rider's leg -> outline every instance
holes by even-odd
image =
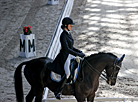
[[[62,90],[67,80],[66,75],[64,75],[61,80],[58,87],[56,92],[55,93],[55,97],[60,100],[61,99],[60,96]]]
[[[66,76],[67,80],[69,78],[70,74],[70,66],[69,68],[70,64],[70,57],[68,57],[64,65],[64,69]]]
[[[73,56],[69,54],[67,59],[64,65],[65,74],[62,78],[59,84],[59,86],[56,92],[55,93],[55,97],[58,99],[60,99],[60,95],[62,90],[64,86],[67,81],[68,77],[69,79],[70,74],[70,70],[69,65],[70,67],[70,61],[72,57]]]

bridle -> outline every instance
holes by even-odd
[[[97,74],[102,75],[101,77],[105,80],[108,81],[106,80],[115,79],[118,77],[114,77],[114,73],[116,70],[116,68],[121,68],[118,64],[118,60],[120,59],[116,58],[112,67],[108,68],[109,69],[113,68],[111,69],[113,69],[111,74],[112,75],[108,76],[106,74],[99,71],[95,68],[88,62],[86,58],[84,58],[84,61],[89,68],[90,70],[94,70]]]
[[[117,69],[117,68],[121,69],[121,68],[118,64],[119,59],[117,57],[114,62],[114,63],[113,67],[109,68],[107,69],[111,69],[112,68],[112,72],[110,76],[108,76],[104,74],[104,78],[105,76],[107,80],[111,80],[110,79],[112,80],[117,78],[118,77],[114,77],[114,73]],[[103,75],[103,74],[102,73],[102,75]]]

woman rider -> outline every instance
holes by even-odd
[[[70,75],[70,67],[69,69],[70,64],[70,60],[73,58],[75,58],[75,56],[83,57],[86,55],[82,53],[83,52],[73,47],[74,41],[69,31],[71,30],[74,24],[72,19],[70,17],[66,17],[62,20],[62,24],[61,28],[63,29],[63,33],[62,31],[60,38],[61,48],[60,52],[50,66],[50,70],[51,69],[55,72],[63,76],[60,82],[59,81],[59,85],[56,92],[55,93],[55,97],[58,99],[60,99],[60,95],[65,83],[66,83],[66,82]]]

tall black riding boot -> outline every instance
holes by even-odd
[[[67,81],[66,75],[64,75],[59,83],[59,85],[57,91],[54,93],[56,98],[60,100],[61,99],[60,96],[62,90],[64,86]]]

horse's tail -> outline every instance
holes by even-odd
[[[16,69],[14,75],[14,79],[15,89],[17,102],[24,102],[23,92],[22,79],[22,75],[21,70],[23,65],[26,65],[27,62],[24,62],[20,64]]]

